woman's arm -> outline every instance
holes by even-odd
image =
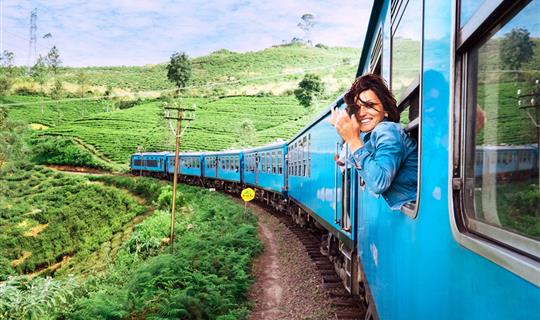
[[[366,146],[359,148],[356,152],[352,153],[349,159],[356,168],[368,187],[375,193],[379,194],[385,192],[390,186],[399,169],[403,155],[401,144],[400,132],[393,124],[387,123],[382,123],[377,126],[371,134],[371,147]]]

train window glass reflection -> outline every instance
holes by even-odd
[[[540,59],[540,51],[535,47],[540,45],[540,0],[534,0],[529,3],[510,19],[491,32],[489,37],[471,49],[468,54],[467,86],[469,90],[466,100],[468,125],[466,135],[469,139],[468,151],[465,155],[466,175],[472,183],[466,185],[466,224],[469,229],[508,244],[529,253],[526,239],[540,240],[540,191],[538,145],[540,138],[540,129],[537,125],[540,121],[540,72],[538,66]]]
[[[478,10],[482,5],[485,1],[471,0],[461,0],[460,3],[460,26],[463,27],[469,20]]]
[[[399,103],[405,98],[406,93],[410,91],[409,87],[413,86],[418,80],[420,73],[421,49],[422,25],[422,14],[422,1],[418,0],[409,0],[400,20],[397,16],[396,21],[392,21],[392,28],[395,28],[392,38],[391,75],[391,89]]]

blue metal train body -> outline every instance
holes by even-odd
[[[258,199],[280,210],[286,210],[298,224],[322,230],[322,250],[326,251],[349,291],[362,296],[367,306],[366,319],[535,319],[540,315],[540,242],[538,236],[515,232],[494,219],[482,224],[483,215],[470,215],[493,200],[503,197],[497,185],[506,181],[538,183],[538,144],[504,145],[475,145],[474,112],[477,102],[468,105],[464,88],[475,90],[468,82],[474,62],[466,63],[478,47],[495,32],[527,10],[525,24],[540,20],[539,14],[540,0],[479,2],[432,0],[374,1],[357,73],[378,73],[388,81],[404,117],[402,121],[408,134],[419,142],[418,199],[392,211],[383,198],[372,192],[350,165],[338,166],[334,157],[342,151],[343,142],[327,121],[332,108],[344,108],[342,95],[310,124],[288,142],[240,151],[207,152],[202,154],[204,184],[238,191],[247,186],[256,187]],[[271,153],[268,161],[267,151],[276,152],[283,165],[282,174]],[[132,155],[132,171],[139,168]],[[152,173],[157,167],[149,166],[142,169]],[[536,211],[535,226],[540,222]]]
[[[166,161],[166,157],[170,152],[147,152],[145,153],[137,153],[132,155],[130,161],[130,167],[132,171],[142,170],[152,172],[161,173],[165,172]]]
[[[241,182],[241,172],[240,167],[243,161],[243,153],[238,150],[230,150],[218,152],[210,153],[207,155],[215,157],[216,165],[216,174],[215,178],[224,181],[239,183]],[[210,178],[212,175],[209,175]]]
[[[258,188],[272,192],[286,194],[287,187],[286,182],[285,168],[287,151],[287,145],[285,141],[243,151],[244,164],[242,167],[243,177],[243,181],[246,185]]]
[[[180,154],[179,159],[180,159],[178,173],[184,175],[189,176],[202,177],[204,165],[203,160],[203,153],[199,152],[194,152],[192,153],[184,153]],[[168,172],[174,172],[174,154],[171,154],[168,158]]]

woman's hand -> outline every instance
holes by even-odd
[[[349,116],[345,110],[333,109],[331,111],[331,116],[329,121],[331,125],[335,127],[338,133],[349,146],[350,151],[353,153],[363,146],[363,143],[360,137],[360,126],[355,116]]]

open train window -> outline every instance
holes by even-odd
[[[540,264],[540,193],[538,147],[540,136],[540,72],[536,64],[540,59],[540,52],[533,49],[540,41],[540,0],[527,1],[500,1],[471,6],[468,1],[461,1],[460,12],[461,16],[456,41],[456,87],[454,171],[453,187],[456,212],[455,221],[460,241],[466,246],[540,286],[538,268]],[[481,241],[470,241],[471,237],[478,237]],[[531,162],[522,160],[531,157]]]
[[[400,112],[400,121],[409,135],[418,142],[419,135],[420,113],[420,88],[422,53],[423,15],[423,0],[394,0],[391,4],[391,56],[390,79],[390,87],[397,101],[397,105]],[[401,211],[410,217],[415,218],[417,214],[417,201],[403,205]],[[420,143],[418,143],[418,150],[420,153]]]
[[[278,156],[278,173],[280,176],[283,172],[283,162],[282,158],[283,154],[282,151],[278,151],[277,158]]]

